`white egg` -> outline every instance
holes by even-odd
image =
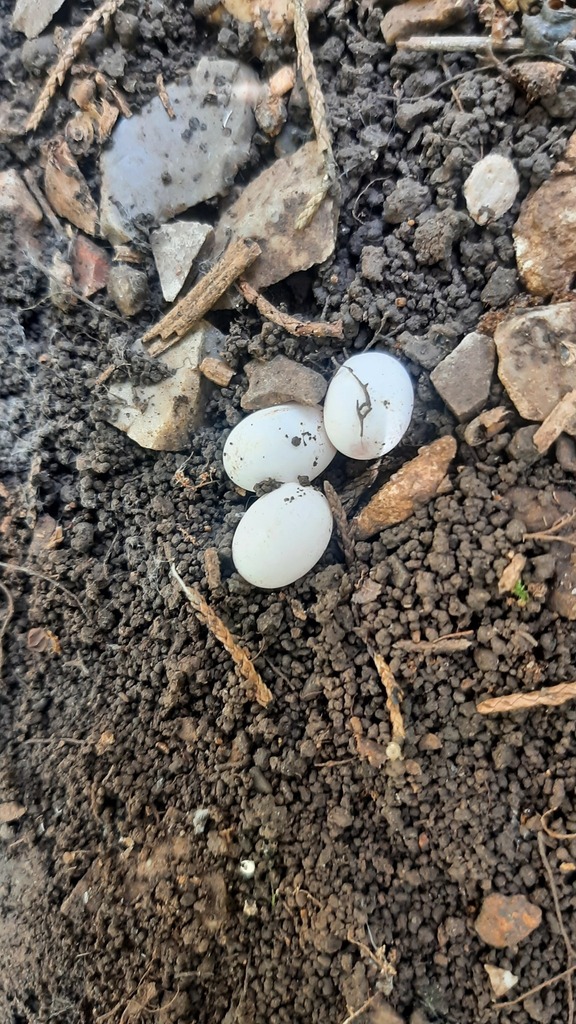
[[[261,497],[246,511],[235,532],[232,544],[232,555],[237,571],[252,585],[266,589],[273,589],[287,586],[305,575],[321,557],[329,543],[332,531],[332,517],[328,503],[323,494],[312,488],[293,483],[285,483],[273,491]]]
[[[411,380],[406,370],[398,360],[386,353],[368,352],[351,358],[342,365],[329,385],[324,405],[324,424],[329,438],[340,453],[358,460],[378,458],[396,446],[408,428],[412,414],[414,398]]]
[[[337,453],[324,430],[321,407],[290,403],[256,411],[244,419],[232,430],[225,443],[223,453],[223,461],[226,472],[236,485],[251,491],[261,482],[270,479],[281,483],[298,481],[301,476],[311,480],[322,473]]]

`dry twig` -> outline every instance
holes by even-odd
[[[0,626],[0,681],[1,683],[4,658],[4,649],[3,645],[4,637],[14,613],[14,602],[11,593],[3,583],[0,583],[0,590],[4,597],[6,604],[6,610]]]
[[[558,807],[552,807],[542,815],[540,821],[542,830],[551,838],[561,841],[571,841],[576,839],[576,832],[572,833],[561,833],[549,828],[547,822],[548,818],[558,810]]]
[[[347,518],[346,512],[336,491],[328,481],[325,481],[323,487],[325,495],[331,510],[346,563],[349,568],[353,566],[355,559],[353,533]]]
[[[76,605],[88,619],[87,611],[84,606],[74,593],[58,581],[44,574],[30,568],[0,561],[0,567],[7,571],[20,573],[37,578],[51,585],[65,593]]]
[[[387,695],[386,707],[389,713],[392,727],[392,741],[401,745],[405,738],[405,730],[400,706],[402,697],[402,693],[389,666],[383,656],[369,648],[370,652]]]
[[[249,238],[239,238],[231,243],[211,269],[161,320],[144,334],[143,341],[148,342],[157,337],[162,338],[148,349],[149,356],[158,356],[178,341],[207,313],[230,286],[261,254],[261,247]]]
[[[245,300],[256,306],[261,315],[282,328],[294,336],[326,337],[343,338],[343,320],[338,320],[331,323],[324,322],[304,321],[281,311],[265,298],[251,285],[241,279],[236,284]]]
[[[319,191],[312,195],[296,220],[296,230],[302,230],[311,222],[331,187],[335,185],[337,178],[337,168],[333,153],[330,134],[327,123],[326,106],[315,68],[309,40],[308,23],[304,0],[293,0],[294,8],[294,28],[299,65],[307,94],[319,151],[323,155],[325,172]]]
[[[38,127],[49,107],[51,101],[57,90],[63,83],[66,75],[84,44],[97,28],[101,20],[105,24],[125,1],[123,0],[105,0],[105,2],[91,14],[79,29],[73,33],[49,75],[34,108],[25,125],[25,132],[33,131]]]
[[[161,71],[156,78],[156,86],[160,100],[168,116],[171,120],[175,119],[176,115],[169,98]]]
[[[547,855],[543,833],[539,831],[537,839],[539,852],[548,880],[560,932],[565,945],[567,957],[567,968],[571,967],[574,960],[574,950],[567,932],[564,923],[554,876]],[[566,1024],[574,1024],[574,997],[571,974],[567,974],[566,981],[568,1008],[568,1016]]]
[[[473,631],[469,630],[456,633],[447,634],[430,641],[423,640],[418,642],[407,640],[399,640],[394,643],[393,647],[412,653],[424,653],[441,654],[454,653],[467,650],[473,644]]]
[[[406,50],[416,52],[485,52],[489,54],[494,50],[511,53],[522,53],[526,47],[526,42],[523,38],[515,37],[499,40],[495,40],[490,36],[472,36],[468,35],[452,36],[417,36],[397,41],[397,50]],[[576,40],[569,39],[564,41],[559,48],[572,52],[576,49]]]
[[[542,689],[523,693],[517,692],[504,696],[488,699],[479,703],[476,709],[480,714],[487,714],[519,711],[541,706],[558,706],[571,699],[576,698],[576,682],[573,681]]]
[[[545,453],[558,438],[562,432],[568,428],[572,429],[576,418],[576,389],[573,389],[562,398],[540,425],[533,436],[533,444],[541,454]]]
[[[175,568],[174,564],[170,564],[170,573],[191,604],[197,616],[222,645],[231,657],[239,672],[249,685],[247,689],[248,696],[265,708],[273,698],[272,693],[261,678],[249,656],[236,640],[233,635],[216,613],[208,604],[197,589],[186,584]]]
[[[507,1009],[518,1005],[526,999],[551,986],[571,975],[576,971],[576,965],[575,965],[556,975],[542,983],[525,992],[513,1000],[493,1004],[495,1009]]]

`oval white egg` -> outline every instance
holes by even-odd
[[[411,380],[406,370],[398,360],[386,353],[369,352],[349,358],[339,369],[329,385],[324,405],[324,424],[328,437],[337,450],[349,457],[360,460],[378,458],[396,446],[408,428],[413,410],[414,396]]]
[[[332,531],[332,517],[327,500],[318,490],[293,483],[285,483],[272,492],[261,497],[246,511],[235,532],[232,544],[232,556],[237,571],[252,585],[266,589],[275,589],[289,585],[305,575],[319,560],[329,544]]]
[[[253,490],[260,482],[270,479],[280,482],[297,482],[301,476],[311,480],[323,472],[336,454],[335,448],[328,439],[323,423],[322,410],[319,406],[309,406],[296,403],[289,403],[256,411],[241,421],[231,432],[224,445],[223,460],[225,471],[235,484],[247,490]]]

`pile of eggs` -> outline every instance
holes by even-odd
[[[284,587],[304,576],[322,556],[330,541],[333,523],[330,509],[324,494],[301,481],[312,481],[326,469],[338,451],[351,458],[359,460],[379,458],[397,445],[409,426],[413,408],[413,388],[407,371],[395,358],[385,353],[369,352],[349,358],[338,370],[329,385],[323,408],[295,403],[274,406],[252,413],[233,428],[225,443],[223,457],[225,471],[235,484],[247,491],[254,491],[259,484],[271,480],[281,485],[256,500],[245,513],[234,534],[232,556],[237,571],[252,585],[265,589]]]

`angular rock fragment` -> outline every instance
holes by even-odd
[[[128,317],[136,315],[144,307],[148,294],[147,276],[144,272],[123,264],[119,264],[112,267],[109,273],[107,285],[108,294],[122,315]]]
[[[0,211],[27,222],[31,225],[42,223],[43,215],[41,209],[18,173],[14,168],[0,172]]]
[[[431,204],[431,193],[428,187],[413,179],[407,178],[402,178],[397,183],[394,189],[385,200],[383,206],[383,219],[386,223],[399,224],[407,220],[415,218]]]
[[[501,432],[507,425],[511,416],[511,412],[506,406],[499,406],[494,408],[485,410],[478,416],[468,423],[463,433],[464,439],[469,446],[475,447],[483,443],[490,438]]]
[[[568,432],[576,435],[576,389],[566,394],[548,415],[534,435],[533,442],[539,453],[544,454],[563,432]]]
[[[49,24],[55,14],[63,4],[64,0],[17,0],[12,17],[12,30],[24,33],[28,39],[36,38]]]
[[[492,152],[476,163],[464,184],[463,191],[468,211],[475,222],[482,226],[497,220],[513,205],[520,186],[518,174],[514,165],[508,157]]]
[[[460,422],[469,420],[483,409],[488,398],[494,370],[495,358],[495,348],[493,340],[486,335],[474,331],[465,337],[453,351],[435,367],[431,374],[431,380],[441,398]]]
[[[243,276],[255,288],[260,289],[277,282],[298,271],[304,270],[327,259],[334,250],[338,212],[335,198],[327,196],[309,224],[301,230],[297,229],[296,222],[309,200],[321,189],[325,171],[323,157],[315,142],[309,142],[290,156],[279,159],[264,171],[245,188],[238,199],[222,216],[216,230],[213,252],[220,253],[231,239],[244,237],[254,239],[260,246],[263,252]]]
[[[110,260],[104,249],[84,236],[80,234],[75,237],[71,249],[71,259],[74,281],[77,291],[85,298],[89,297],[106,286],[110,269]]]
[[[245,366],[245,371],[249,381],[248,389],[241,399],[241,407],[245,410],[253,411],[290,402],[299,402],[306,405],[317,405],[322,401],[327,389],[327,382],[319,373],[282,355],[278,355],[268,362],[253,361]]]
[[[181,290],[195,260],[206,241],[213,233],[212,225],[191,221],[176,221],[163,225],[151,234],[150,242],[164,297],[168,302],[173,301]]]
[[[44,183],[46,198],[56,213],[87,234],[92,235],[96,233],[98,218],[98,210],[85,179],[64,138],[56,137],[44,145],[43,154],[45,164]]]
[[[171,120],[159,98],[155,97],[134,117],[120,121],[114,130],[111,146],[101,154],[102,185],[101,230],[115,245],[137,235],[137,219],[145,217],[161,224],[200,202],[224,193],[230,187],[239,168],[248,160],[255,123],[253,108],[259,97],[261,88],[259,80],[253,71],[237,62],[202,58],[186,83],[167,85],[167,94],[176,116]]]
[[[531,903],[523,895],[509,896],[494,893],[489,895],[484,901],[479,915],[475,923],[475,928],[481,940],[495,948],[504,948],[517,945],[541,924],[542,912],[539,907]]]
[[[576,270],[576,234],[571,213],[576,203],[576,135],[572,135],[564,155],[555,168],[551,177],[523,201],[513,232],[518,266],[525,286],[532,294],[547,296],[564,292],[570,289]]]
[[[495,331],[494,339],[498,355],[498,375],[520,415],[526,419],[542,422],[568,393],[576,388],[576,347],[573,339],[576,334],[576,304],[566,302],[525,312],[502,322]],[[569,433],[576,433],[575,425],[567,424],[564,429]]]
[[[488,975],[493,992],[497,998],[501,998],[507,994],[517,983],[519,978],[510,971],[485,963],[484,967]]]
[[[124,432],[143,448],[166,451],[179,451],[189,446],[192,430],[201,423],[203,399],[202,378],[199,367],[206,354],[216,355],[225,342],[222,334],[205,321],[201,321],[196,328],[154,361],[173,373],[156,384],[137,385],[129,381],[109,385],[108,397],[112,404],[108,417],[109,422]]]
[[[521,553],[517,552],[512,558],[501,574],[498,583],[498,593],[501,595],[513,591],[517,584],[521,581],[521,577],[527,561],[526,556]]]
[[[14,801],[9,801],[0,803],[0,824],[10,823],[18,820],[26,814],[26,807]]]
[[[469,0],[407,0],[407,2],[396,4],[387,12],[381,23],[381,29],[386,43],[390,45],[414,35],[428,34],[440,31],[460,21],[471,11],[472,5]]]
[[[444,481],[450,465],[456,454],[457,446],[455,439],[450,436],[445,436],[420,449],[418,456],[402,467],[375,495],[354,520],[357,538],[364,540],[386,528],[404,521],[411,516],[416,509],[426,504],[436,496]]]
[[[432,265],[446,260],[450,257],[453,245],[472,227],[472,222],[465,213],[448,208],[432,214],[421,222],[414,233],[414,246],[418,262],[427,265]]]

